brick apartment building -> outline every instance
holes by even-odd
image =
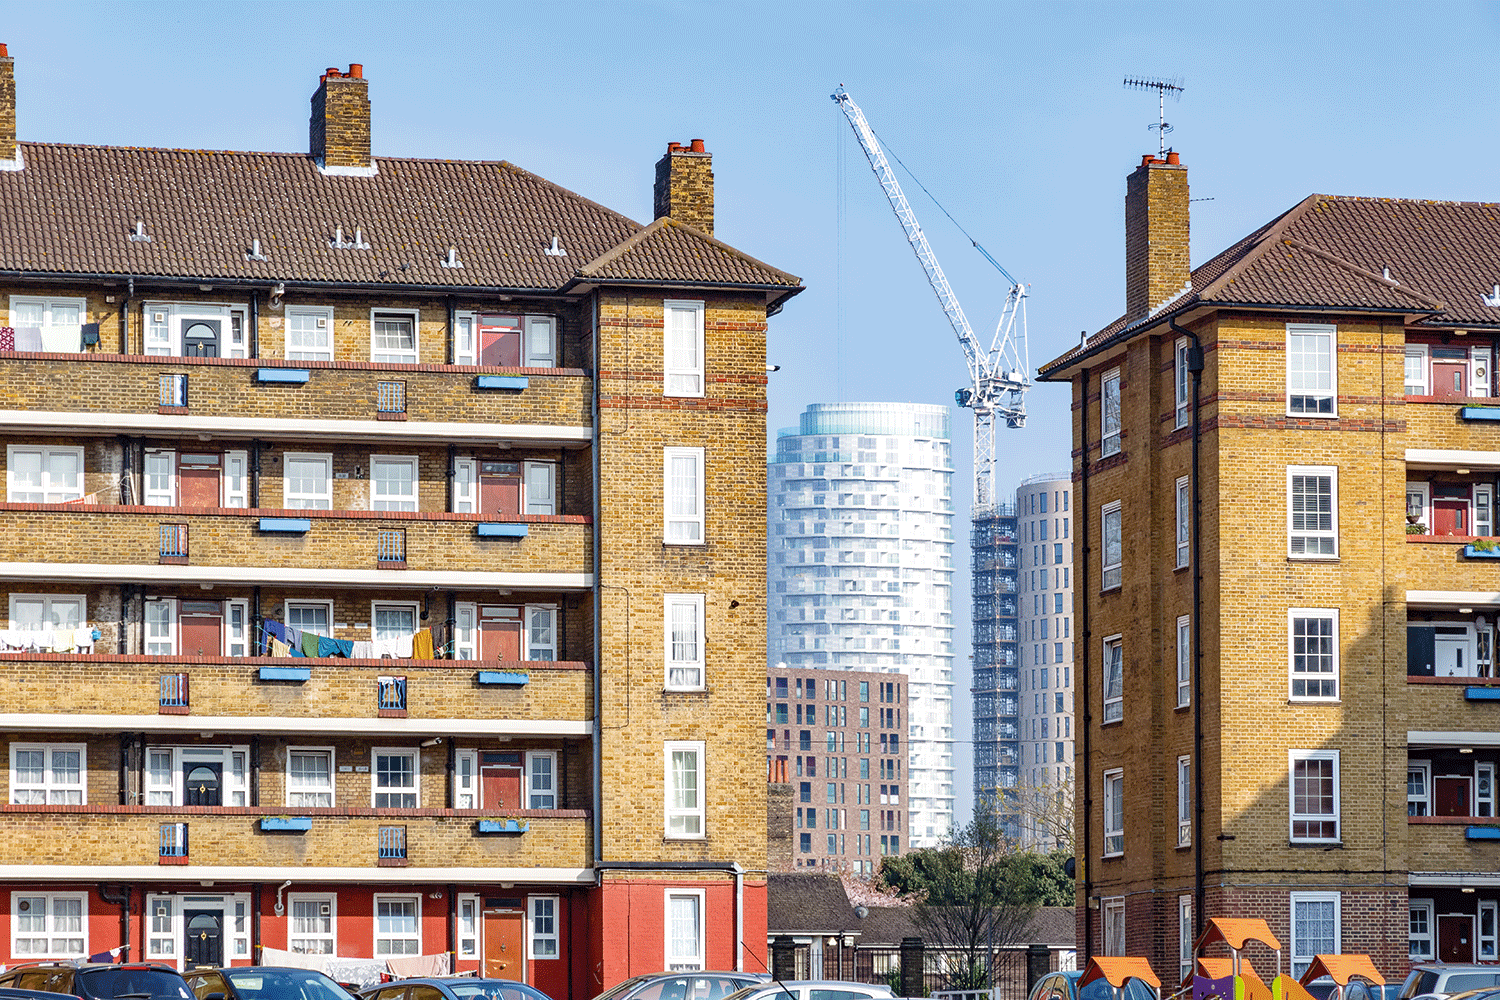
[[[773,813],[773,820],[792,827],[791,867],[843,870],[872,875],[881,857],[898,855],[911,848],[907,837],[908,757],[903,733],[908,729],[907,677],[902,673],[820,669],[790,669],[780,664],[769,671],[767,681],[767,745],[771,783],[791,785],[790,815]]]
[[[1187,169],[1175,154],[1145,158],[1126,185],[1126,314],[1041,368],[1042,379],[1070,384],[1073,393],[1076,620],[1078,911],[1082,951],[1147,956],[1165,982],[1189,968],[1191,941],[1207,916],[1264,917],[1300,973],[1315,953],[1368,952],[1387,977],[1403,974],[1410,960],[1496,961],[1500,881],[1494,776],[1500,742],[1493,632],[1500,601],[1493,502],[1500,457],[1493,365],[1500,326],[1500,214],[1495,205],[1313,195],[1190,273]]]
[[[759,747],[764,671],[765,324],[801,283],[713,239],[713,172],[703,144],[671,145],[656,167],[655,221],[645,227],[508,163],[374,158],[363,68],[326,71],[313,96],[308,153],[230,153],[17,142],[14,64],[0,45],[0,365],[7,371],[3,582],[10,614],[0,669],[14,697],[0,728],[9,747],[0,868],[0,961],[82,957],[122,947],[130,960],[249,964],[280,951],[374,961],[451,953],[458,967],[530,981],[554,997],[587,998],[630,974],[667,968],[761,968],[765,941],[766,793]]]

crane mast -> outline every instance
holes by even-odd
[[[1026,289],[975,241],[974,245],[1011,285],[990,345],[986,349],[970,325],[864,113],[842,86],[831,96],[849,122],[898,219],[963,349],[970,377],[970,386],[955,392],[956,401],[974,412],[974,454],[973,515],[977,517],[991,510],[997,502],[994,485],[996,419],[1003,420],[1008,428],[1025,426],[1025,393],[1030,386],[1025,313]]]

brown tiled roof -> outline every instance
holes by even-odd
[[[1500,309],[1482,301],[1500,281],[1500,205],[1313,195],[1191,272],[1192,291],[1149,318],[1118,318],[1080,345],[1041,367],[1042,377],[1149,323],[1202,304],[1345,311],[1377,310],[1421,315],[1418,325],[1500,327]]]
[[[0,270],[51,273],[111,274],[178,278],[556,290],[567,285],[587,262],[597,262],[617,246],[651,229],[506,162],[376,158],[374,177],[324,176],[308,155],[21,143],[25,169],[0,173]],[[797,280],[719,244],[715,255],[670,245],[654,251],[635,268],[657,280],[784,286]],[[330,247],[339,227],[345,241],[353,242],[357,229],[368,249]],[[267,261],[246,260],[256,238]],[[442,267],[451,245],[462,268]],[[138,219],[150,241],[129,239]],[[566,257],[545,254],[555,235]]]
[[[595,280],[640,281],[707,281],[717,284],[740,284],[798,286],[801,280],[752,258],[686,224],[664,216],[579,270],[579,278]]]
[[[768,876],[767,898],[768,914],[768,928],[770,932],[825,933],[856,929],[860,922],[849,902],[841,880],[837,875],[824,873],[773,873]]]

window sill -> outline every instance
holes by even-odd
[[[1289,696],[1286,703],[1290,706],[1307,705],[1317,705],[1338,706],[1342,705],[1342,698],[1318,698]]]
[[[190,859],[186,856],[160,856],[158,860],[159,865],[168,865],[185,866],[190,864]]]
[[[1345,846],[1343,840],[1289,840],[1287,845],[1291,848],[1298,849],[1314,848],[1317,849],[1328,849],[1337,848],[1341,849]]]
[[[684,687],[674,687],[668,686],[663,688],[663,694],[697,694],[706,695],[708,692],[706,686]]]
[[[1327,555],[1289,554],[1286,556],[1288,563],[1335,563],[1341,560],[1338,554]]]
[[[1124,852],[1116,852],[1118,853],[1104,854],[1101,856],[1101,860],[1107,861],[1116,860],[1124,859]]]
[[[685,836],[663,835],[663,843],[684,842],[706,842],[708,839],[706,835],[701,835]]]
[[[1407,819],[1408,825],[1451,825],[1456,826],[1493,824],[1497,823],[1497,818],[1492,816],[1456,816],[1436,815],[1414,816],[1408,815]]]

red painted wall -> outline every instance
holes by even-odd
[[[576,991],[572,1000],[584,1000],[631,976],[665,970],[665,899],[668,889],[700,889],[704,891],[705,967],[711,970],[732,970],[735,966],[735,903],[733,878],[726,873],[720,880],[711,882],[620,878],[608,878],[590,901],[589,912],[596,923],[589,940],[593,994]],[[744,888],[743,934],[746,945],[743,969],[749,972],[762,972],[766,946],[766,884],[747,882]]]

